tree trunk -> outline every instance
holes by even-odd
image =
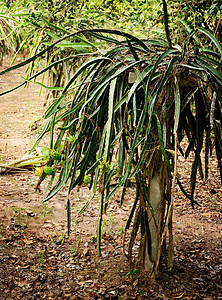
[[[140,198],[140,205],[145,216],[147,216],[147,223],[141,220],[141,233],[144,232],[144,236],[141,236],[141,244],[140,255],[143,253],[144,268],[154,274],[159,265],[161,257],[165,256],[165,248],[163,247],[166,240],[167,228],[169,230],[168,255],[169,253],[168,262],[170,267],[172,264],[173,254],[172,220],[171,190],[172,177],[162,157],[161,152],[157,152],[146,173],[148,173],[146,181],[147,198],[144,194],[144,189],[141,189]]]
[[[160,236],[160,225],[162,217],[163,195],[163,190],[162,192],[163,187],[161,187],[161,175],[160,170],[156,170],[155,175],[150,179],[148,197],[151,206],[153,210],[153,212],[150,211],[152,210],[148,210],[148,217],[150,233],[151,241],[151,254],[148,253],[148,248],[146,247],[145,255],[144,266],[146,270],[152,270],[157,261],[158,257],[159,242]]]

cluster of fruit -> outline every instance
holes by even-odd
[[[54,175],[56,171],[56,166],[52,167],[52,166],[55,162],[55,165],[61,162],[61,154],[53,149],[48,149],[50,148],[43,147],[41,151],[43,153],[44,157],[46,160],[46,165],[39,167],[36,168],[35,173],[37,176],[46,175]]]

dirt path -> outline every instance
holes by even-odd
[[[20,174],[0,175],[0,299],[160,299],[203,299],[207,300],[216,299],[222,299],[222,247],[221,243],[222,221],[222,192],[219,177],[214,158],[211,159],[211,177],[205,182],[199,182],[197,186],[196,199],[201,205],[192,210],[188,202],[178,190],[176,196],[174,222],[175,246],[175,267],[171,273],[160,273],[153,282],[142,273],[131,276],[127,275],[129,267],[122,251],[122,241],[124,226],[133,199],[134,187],[130,188],[123,206],[118,207],[119,193],[114,197],[108,213],[104,220],[102,245],[103,253],[101,257],[97,257],[95,239],[98,205],[97,196],[92,200],[83,215],[79,216],[78,212],[91,196],[87,187],[83,187],[78,191],[74,190],[72,196],[72,224],[71,237],[66,239],[66,191],[64,190],[48,203],[43,204],[44,194],[44,184],[41,193],[34,190],[37,178],[32,171]],[[39,119],[44,110],[43,105],[44,98],[38,99],[38,86],[31,84],[28,89],[21,88],[10,94],[0,97],[0,151],[1,163],[19,159],[28,154],[37,136],[32,130],[34,122]],[[10,73],[0,77],[0,92],[16,85],[19,81],[19,77],[24,75],[24,70]],[[190,168],[190,162],[184,162],[181,157],[181,167],[179,171],[179,175],[187,189],[189,184],[187,179]],[[4,69],[7,65],[2,65],[0,69]]]
[[[10,93],[0,97],[0,153],[2,161],[6,161],[16,159],[21,156],[27,154],[30,149],[30,145],[35,141],[36,135],[33,135],[30,129],[34,122],[40,118],[43,112],[43,96],[40,100],[38,97],[38,87],[32,83],[28,88],[21,88]],[[21,76],[25,76],[25,67],[20,70],[12,71],[4,75],[0,76],[0,93],[14,87],[22,81]],[[0,70],[5,69],[7,65],[3,64],[0,68]]]

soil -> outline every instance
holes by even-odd
[[[46,183],[42,183],[41,190],[36,192],[34,188],[38,180],[33,171],[0,175],[0,299],[166,299],[203,299],[207,300],[216,299],[222,299],[222,247],[221,243],[222,221],[222,192],[220,179],[215,157],[213,155],[210,162],[210,177],[205,181],[198,180],[195,199],[200,204],[193,209],[188,201],[176,186],[173,223],[174,227],[174,247],[175,253],[173,270],[169,272],[163,271],[158,273],[155,279],[151,279],[143,270],[130,269],[127,260],[122,251],[122,242],[125,223],[134,199],[135,187],[130,187],[124,201],[123,206],[119,206],[120,191],[115,195],[104,218],[102,245],[102,255],[98,257],[96,251],[96,226],[99,202],[97,196],[91,199],[92,195],[87,186],[83,186],[78,190],[74,190],[71,197],[72,211],[72,225],[70,237],[67,237],[66,212],[67,193],[65,188],[47,203],[43,202],[46,193],[45,189]],[[39,119],[44,111],[43,105],[45,96],[38,97],[39,86],[31,83],[28,88],[22,88],[0,97],[0,152],[1,164],[6,163],[23,158],[28,155],[38,135],[34,130],[42,123]],[[13,71],[0,77],[0,92],[13,87],[20,81],[20,77],[25,75],[25,68],[18,71]],[[191,169],[192,156],[187,162],[179,156],[178,175],[185,187],[189,188],[189,173]],[[77,212],[90,200],[86,210],[81,215]],[[48,146],[47,136],[39,146]],[[0,70],[7,68],[7,61],[3,62]]]

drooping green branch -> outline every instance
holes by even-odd
[[[168,18],[167,5],[165,0],[162,0],[164,13],[164,23],[166,36],[167,38],[168,46],[171,50],[172,46],[172,45],[170,37],[169,29]]]

